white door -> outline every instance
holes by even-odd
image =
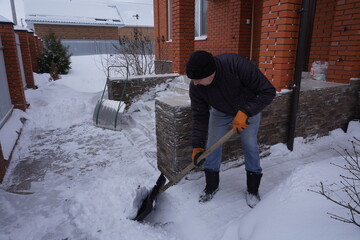
[[[1,128],[7,118],[10,114],[13,108],[11,101],[9,90],[7,77],[6,72],[5,63],[4,59],[2,42],[0,36],[0,128]]]

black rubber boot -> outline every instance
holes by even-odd
[[[205,188],[199,199],[200,204],[201,203],[204,203],[209,201],[213,198],[214,194],[218,191],[219,183],[219,172],[214,172],[207,170],[205,170],[206,187]]]
[[[247,175],[247,195],[246,197],[247,203],[252,209],[260,200],[260,198],[258,190],[260,185],[261,179],[263,174],[259,173],[249,172],[248,170]]]

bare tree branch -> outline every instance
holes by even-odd
[[[320,184],[320,190],[315,191],[313,190],[309,190],[321,195],[332,202],[348,210],[349,214],[349,218],[342,217],[335,214],[329,213],[330,217],[336,220],[356,225],[356,226],[360,227],[360,197],[359,193],[360,181],[359,148],[360,144],[360,140],[354,137],[354,141],[351,141],[352,147],[352,153],[346,149],[344,149],[344,154],[338,152],[342,157],[345,161],[345,165],[331,164],[346,171],[347,171],[350,176],[340,175],[342,179],[340,182],[341,186],[337,189],[325,186],[322,181]],[[340,191],[346,192],[346,199],[342,199],[344,198],[337,193]],[[339,186],[335,183],[330,186]]]

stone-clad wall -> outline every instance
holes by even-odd
[[[318,134],[321,136],[326,135],[330,131],[340,127],[345,130],[349,121],[355,118],[359,118],[360,116],[358,101],[358,93],[360,90],[360,81],[350,81],[352,82],[351,86],[330,88],[301,92],[300,100],[298,121],[297,124],[298,127],[297,136],[308,136]]]
[[[109,81],[108,88],[108,96],[110,100],[124,101],[128,110],[129,107],[134,99],[149,91],[149,90],[157,85],[164,83],[170,79],[174,80],[173,79],[179,76],[178,74],[166,74],[162,75],[156,75],[156,77],[146,76],[135,76],[128,79],[122,78],[113,78]],[[155,98],[155,95],[152,97]]]
[[[317,89],[305,91],[301,91],[300,95],[296,131],[295,135],[298,137],[307,137],[317,135],[322,136],[327,135],[330,131],[340,127],[345,129],[350,120],[360,118],[359,94],[360,88],[360,80],[353,80],[350,85]],[[186,95],[181,98],[161,98],[156,100],[156,127],[158,168],[170,180],[186,166],[191,163],[191,118],[190,101]],[[262,118],[259,133],[260,150],[264,152],[266,146],[278,143],[287,143],[289,119],[289,113],[291,106],[291,92],[277,94],[273,102],[262,111]],[[235,136],[223,145],[223,161],[228,161],[236,159],[242,154],[241,145]]]
[[[192,150],[191,143],[191,136],[189,133],[191,130],[191,114],[189,98],[185,95],[180,97],[172,98],[164,98],[156,100],[156,127],[158,168],[162,172],[169,178],[175,172],[179,172],[189,164],[189,154]]]

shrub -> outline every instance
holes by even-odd
[[[61,74],[67,74],[71,68],[70,63],[71,65],[70,57],[72,56],[68,52],[68,47],[64,46],[61,42],[53,32],[49,32],[44,39],[44,50],[40,57],[38,58],[39,70],[42,73],[52,73],[52,75]],[[57,73],[53,73],[56,68]]]
[[[106,72],[109,66],[128,66],[129,74],[125,68],[119,68],[115,70],[119,75],[126,76],[126,74],[133,75],[150,75],[154,73],[154,42],[150,38],[150,37],[143,33],[141,29],[134,28],[129,36],[120,36],[118,42],[119,44],[113,46],[117,54],[109,54],[101,58],[101,64],[105,72]]]

